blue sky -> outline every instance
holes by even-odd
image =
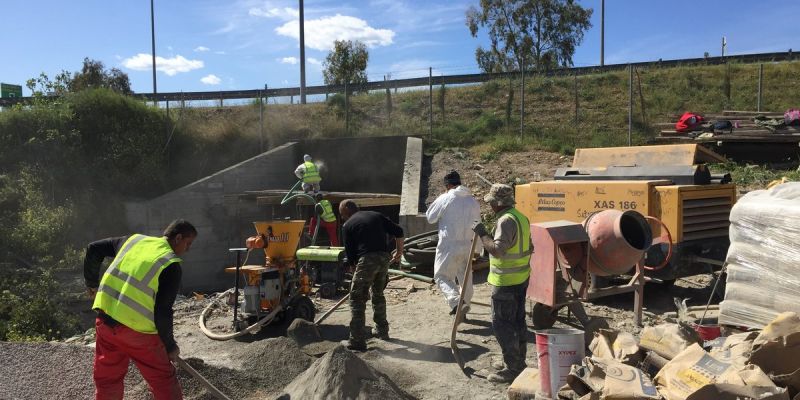
[[[299,80],[297,25],[297,1],[268,0],[155,0],[156,26],[156,48],[159,92],[248,89],[298,86]],[[321,65],[334,39],[360,39],[370,45],[369,80],[382,79],[387,73],[394,77],[426,76],[429,65],[436,75],[479,72],[474,59],[474,48],[487,42],[484,31],[479,38],[472,38],[464,22],[466,9],[479,1],[368,0],[358,1],[305,0],[307,85],[322,84]],[[150,53],[150,9],[148,0],[1,0],[0,5],[6,34],[0,44],[0,82],[20,84],[44,71],[51,77],[61,70],[78,71],[85,56],[102,61],[109,67],[117,67],[129,74],[134,92],[152,92]],[[728,1],[684,1],[607,0],[606,5],[605,64],[702,56],[705,51],[719,56],[721,36],[728,37],[728,54],[800,50],[800,25],[795,21],[800,12],[800,0]],[[583,6],[594,8],[593,25],[577,50],[573,62],[578,66],[599,64],[600,0],[578,0]]]

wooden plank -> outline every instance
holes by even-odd
[[[728,110],[724,110],[722,111],[723,115],[728,115],[747,114],[762,115],[779,114],[783,117],[783,113],[768,111],[746,111]]]
[[[400,197],[361,197],[350,196],[341,198],[327,197],[332,204],[337,204],[346,199],[352,199],[355,203],[361,207],[391,206],[400,204]],[[256,198],[256,203],[259,205],[279,205],[284,197],[282,196],[260,196]],[[312,205],[308,199],[304,197],[299,197],[292,200],[294,204],[309,206]]]
[[[585,168],[634,165],[641,166],[684,165],[692,165],[707,162],[723,162],[724,158],[706,149],[699,149],[699,146],[692,144],[684,144],[682,145],[640,146],[632,147],[588,148],[576,150],[573,162],[573,168]]]

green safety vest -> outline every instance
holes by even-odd
[[[154,318],[155,301],[161,272],[170,265],[182,261],[174,253],[166,238],[135,234],[128,238],[102,277],[92,309],[101,310],[115,320],[138,332],[149,334],[157,334]]]
[[[305,171],[303,175],[303,182],[309,184],[318,183],[322,180],[316,166],[313,162],[307,161],[304,163]]]
[[[323,210],[321,217],[322,220],[326,222],[332,222],[336,221],[336,217],[333,211],[333,208],[331,204],[328,200],[321,200],[319,203]]]
[[[499,215],[498,220],[505,215],[509,215],[515,220],[517,228],[516,242],[509,248],[504,256],[499,258],[490,255],[490,271],[488,275],[487,282],[495,286],[509,286],[521,284],[530,276],[530,267],[531,249],[530,240],[531,238],[529,220],[517,210],[515,208],[511,208]]]

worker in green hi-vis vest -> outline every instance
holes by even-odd
[[[310,155],[306,154],[304,157],[304,162],[297,167],[294,172],[297,177],[302,180],[302,188],[305,193],[313,192],[315,194],[320,191],[321,176],[319,172],[319,168],[313,161]]]
[[[338,227],[337,218],[334,212],[333,206],[329,200],[323,198],[323,194],[319,193],[314,196],[317,203],[315,207],[315,215],[312,215],[309,225],[308,234],[313,237],[314,232],[318,223],[321,221],[320,227],[325,229],[329,238],[330,246],[336,247],[340,245],[338,234]]]
[[[515,203],[512,187],[504,184],[494,184],[484,199],[491,207],[497,217],[496,227],[493,236],[489,235],[482,223],[473,228],[490,256],[490,269],[487,280],[492,287],[491,303],[492,311],[492,328],[502,351],[503,362],[491,364],[497,371],[487,376],[487,380],[496,383],[510,383],[526,368],[527,332],[525,321],[525,302],[530,273],[530,260],[533,249],[531,242],[530,225],[528,219],[514,207]]]

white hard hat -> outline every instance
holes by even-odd
[[[303,157],[304,161],[311,161],[312,159],[312,157],[310,155],[306,154]]]

